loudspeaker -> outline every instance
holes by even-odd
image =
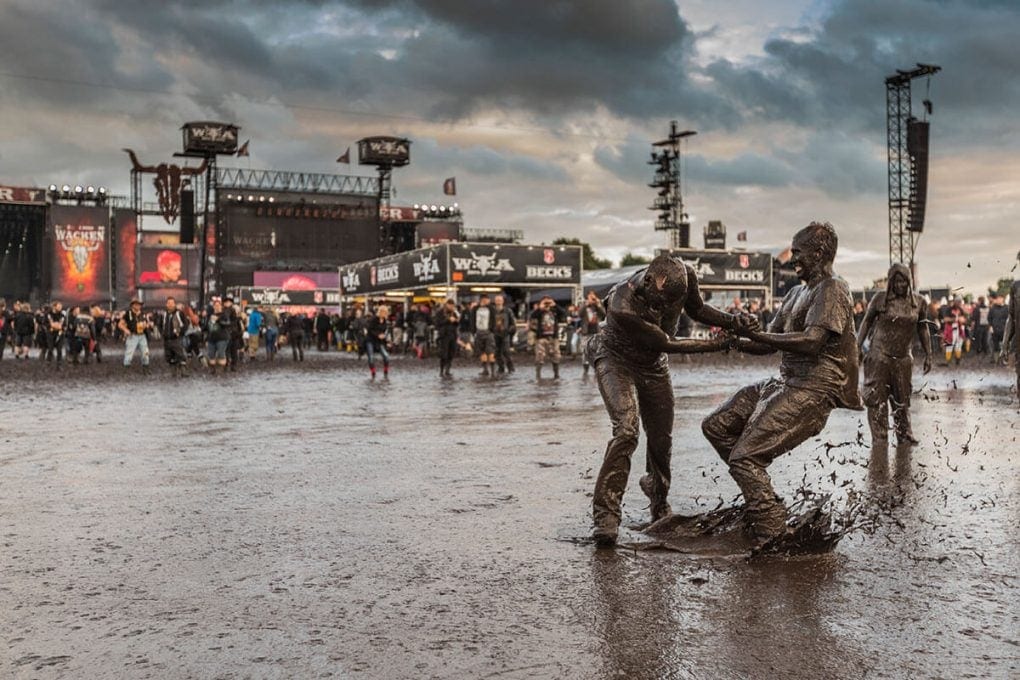
[[[906,229],[909,231],[919,233],[923,231],[925,218],[929,151],[929,123],[911,118],[908,122],[907,149],[910,159],[909,211]]]
[[[195,238],[194,192],[192,189],[182,189],[180,193],[180,242],[185,245],[193,243]]]

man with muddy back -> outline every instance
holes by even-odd
[[[741,389],[703,421],[702,431],[722,458],[744,495],[746,525],[760,547],[768,546],[787,533],[787,509],[774,492],[766,467],[774,460],[822,431],[833,408],[862,409],[858,380],[858,350],[854,331],[853,304],[847,283],[833,274],[832,267],[839,240],[832,224],[812,222],[793,237],[791,263],[803,283],[790,290],[766,332],[754,331],[737,344],[740,350],[756,354],[781,353],[780,377],[768,379]]]
[[[667,499],[671,478],[670,466],[674,409],[674,395],[666,354],[709,352],[727,349],[733,338],[722,337],[711,340],[678,339],[674,337],[680,315],[685,312],[692,318],[706,324],[745,333],[758,326],[750,317],[727,314],[708,305],[702,299],[694,269],[667,255],[659,255],[650,264],[613,288],[605,300],[606,319],[600,332],[591,336],[585,347],[585,361],[593,366],[603,400],[612,422],[612,433],[596,483],[593,501],[594,538],[601,547],[615,544],[621,519],[621,503],[629,474],[632,455],[637,447],[639,416],[647,435],[646,474],[641,478],[640,488],[650,498],[652,522],[672,513]]]

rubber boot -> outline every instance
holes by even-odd
[[[370,365],[371,380],[375,381],[376,375],[376,371],[375,367]]]
[[[389,367],[388,363],[385,363],[383,369],[383,378],[387,380],[388,380],[389,368]]]
[[[535,374],[536,380],[541,380],[541,376],[542,366],[537,364],[535,367]]]
[[[560,376],[559,373],[559,365],[558,363],[554,363],[552,364],[554,376],[553,377],[558,380]]]

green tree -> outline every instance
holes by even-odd
[[[1009,293],[1013,283],[1013,278],[1005,277],[998,280],[995,288],[989,288],[989,293],[1005,296]]]
[[[552,245],[568,245],[581,246],[583,255],[583,268],[587,271],[599,269],[612,268],[612,262],[607,259],[598,258],[592,250],[589,244],[576,238],[569,238],[561,237],[552,241]]]
[[[647,257],[628,252],[623,255],[620,262],[621,267],[646,264],[650,263],[651,259]]]

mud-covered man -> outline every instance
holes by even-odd
[[[833,274],[832,267],[838,244],[836,232],[829,223],[812,223],[793,236],[791,262],[803,283],[790,290],[766,332],[752,332],[739,345],[742,350],[760,354],[781,351],[780,376],[742,388],[704,420],[702,430],[729,468],[730,473],[740,488],[745,501],[745,514],[750,532],[762,545],[786,533],[787,510],[775,493],[766,469],[773,460],[821,432],[833,408],[862,409],[858,380],[858,351],[854,330],[852,299],[847,283]]]
[[[897,263],[890,268],[887,279],[887,291],[877,293],[870,302],[858,333],[858,345],[863,359],[864,397],[873,444],[887,442],[888,437],[890,401],[898,443],[918,443],[911,429],[909,409],[913,363],[912,347],[914,336],[918,339],[925,356],[923,370],[926,375],[931,370],[932,356],[925,301],[913,292],[910,271],[905,265]],[[870,339],[866,354],[865,346]]]
[[[1012,353],[1017,377],[1017,391],[1018,401],[1020,401],[1020,280],[1016,280],[1011,287],[1007,322],[1002,347],[1003,360]]]
[[[599,545],[607,546],[615,543],[621,518],[621,503],[629,475],[632,455],[637,447],[639,418],[647,434],[646,473],[640,481],[641,490],[650,498],[652,521],[672,514],[667,498],[671,480],[670,466],[674,409],[674,397],[667,358],[667,353],[692,353],[718,351],[726,348],[732,341],[727,338],[708,340],[678,339],[674,337],[680,316],[685,312],[692,318],[706,324],[745,332],[756,325],[749,317],[739,317],[722,312],[703,302],[694,270],[677,259],[662,255],[655,258],[650,264],[613,288],[605,300],[606,318],[601,332],[591,336],[585,347],[585,360],[593,365],[601,394],[612,424],[612,434],[596,483],[593,502],[594,538]]]

